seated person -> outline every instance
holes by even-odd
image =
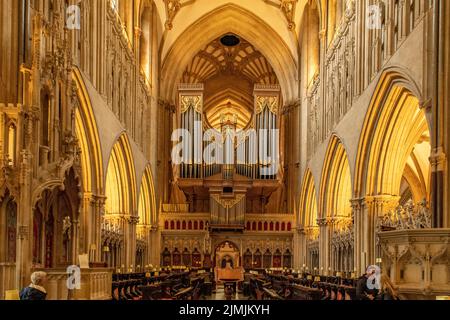
[[[46,300],[47,293],[45,288],[43,286],[45,285],[47,278],[47,274],[44,272],[34,272],[31,276],[31,284],[27,287],[21,290],[20,295],[20,300]]]
[[[173,298],[171,291],[171,290],[170,286],[167,286],[167,285],[162,288],[161,300],[172,300]]]
[[[356,291],[356,295],[358,300],[373,300],[377,297],[378,290],[374,289],[369,289],[367,284],[369,279],[375,272],[375,271],[372,267],[368,267],[365,274],[360,277],[357,282]]]

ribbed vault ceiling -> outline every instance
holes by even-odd
[[[210,43],[194,57],[184,72],[182,83],[203,83],[205,87],[205,97],[204,112],[211,127],[220,128],[220,123],[222,116],[230,117],[237,116],[238,128],[245,128],[251,120],[253,111],[253,88],[255,84],[279,84],[273,69],[265,57],[252,45],[244,39],[239,38],[240,42],[234,46],[226,46],[221,43],[221,37]]]

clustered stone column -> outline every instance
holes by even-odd
[[[351,201],[353,210],[355,234],[355,267],[356,271],[362,274],[368,265],[375,264],[379,253],[377,249],[378,245],[377,240],[377,232],[378,218],[398,206],[399,198],[398,196],[381,195],[379,196],[370,196],[360,199],[354,199]]]

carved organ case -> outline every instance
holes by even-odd
[[[203,84],[179,84],[179,91],[178,102],[179,106],[178,119],[179,127],[186,133],[182,139],[182,163],[179,167],[178,177],[186,179],[198,179],[203,177]]]

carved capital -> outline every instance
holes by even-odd
[[[433,149],[430,157],[430,161],[433,171],[444,171],[445,169],[445,165],[447,158],[445,153],[444,152],[443,148],[437,148]]]

